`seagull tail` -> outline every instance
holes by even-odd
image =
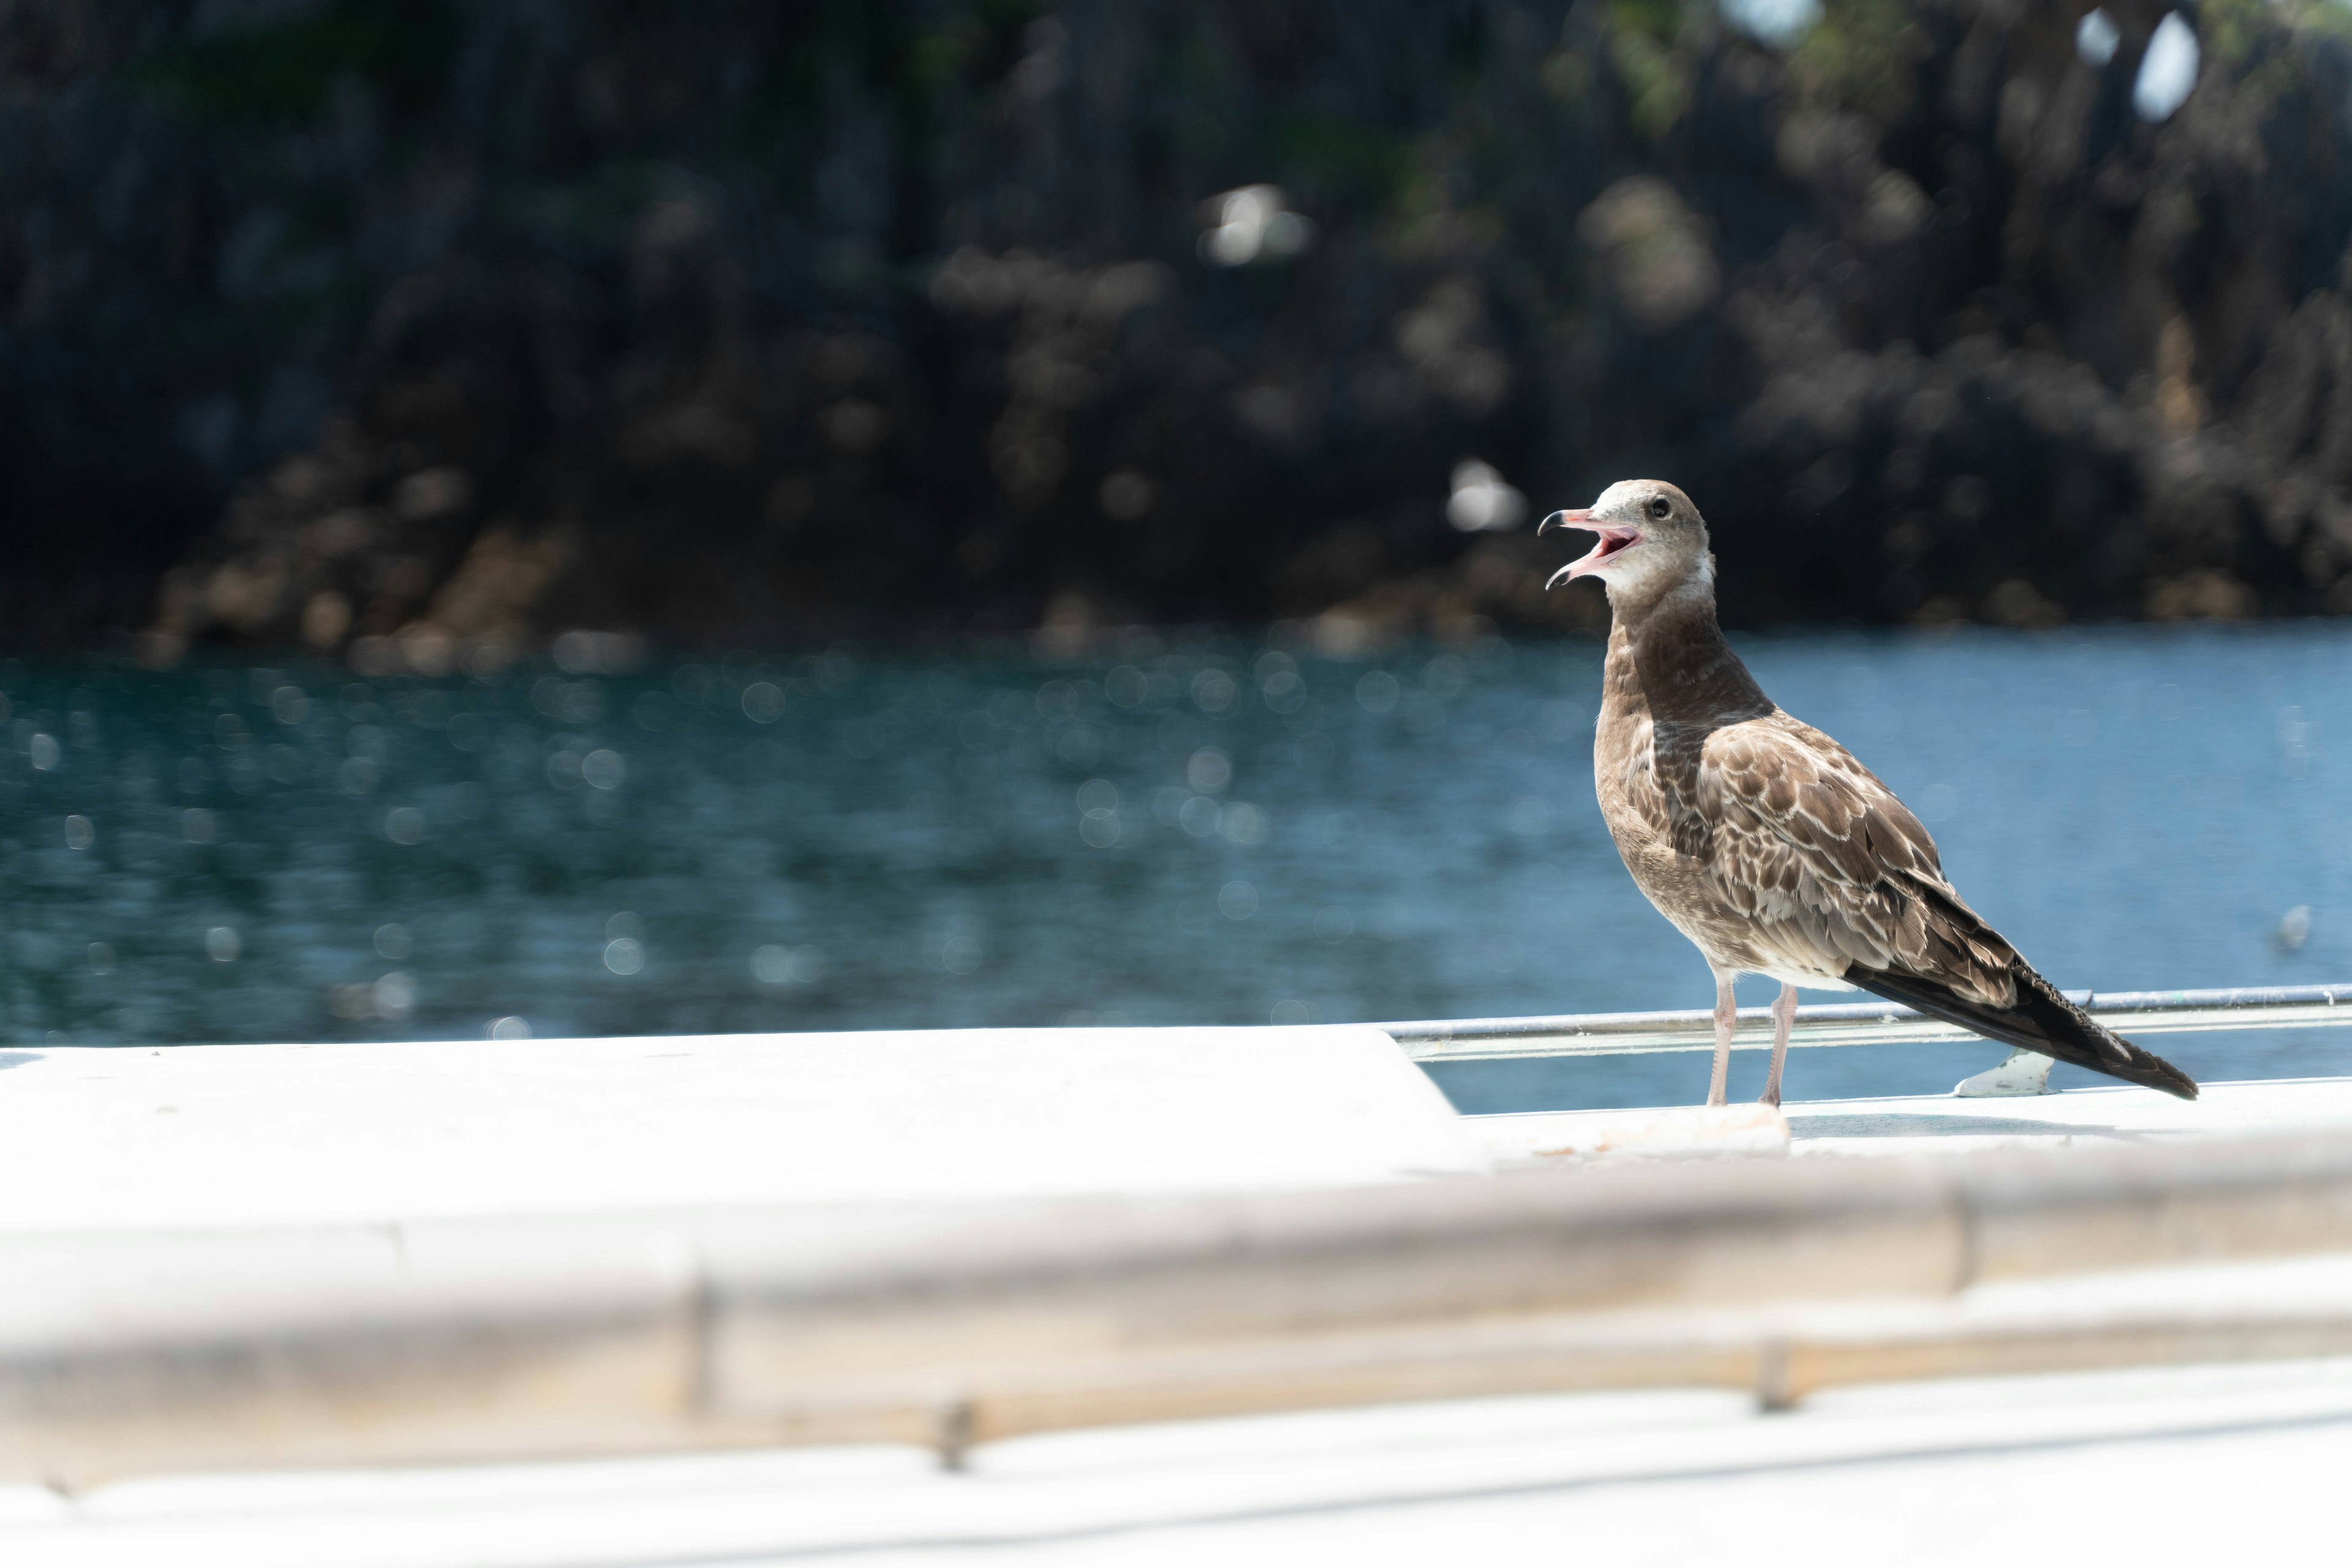
[[[1938,980],[1900,971],[1851,966],[1843,978],[1861,988],[2000,1042],[2193,1101],[2200,1096],[2197,1084],[2177,1067],[2108,1031],[2021,961],[2011,965],[2018,1000],[2005,1009],[1969,1000]]]

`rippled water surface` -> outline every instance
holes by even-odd
[[[1706,1005],[1706,968],[1632,888],[1598,820],[1588,771],[1600,649],[1580,642],[1411,648],[1346,663],[1240,640],[1167,637],[1072,666],[1005,652],[656,658],[621,677],[526,669],[488,679],[359,679],[341,667],[194,665],[162,674],[89,659],[7,663],[0,802],[7,877],[0,1002],[17,1042],[138,1043],[1016,1025],[1369,1019]],[[2061,984],[2106,989],[2352,979],[2352,636],[2334,627],[1741,638],[1768,691],[1849,744],[1929,822],[1960,889]],[[1703,1056],[1459,1067],[1442,1079],[1465,1107],[1675,1100],[1704,1089]],[[1955,1046],[1800,1052],[1790,1090],[1801,1096],[1938,1089],[2002,1053]],[[2150,1042],[2211,1077],[2352,1070],[2352,1031]]]

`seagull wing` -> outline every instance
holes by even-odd
[[[1705,823],[1709,879],[1723,903],[1750,923],[1759,944],[1786,955],[1792,966],[1838,976],[1851,964],[1872,970],[1899,969],[1930,974],[1972,1000],[2004,1007],[2013,1000],[2013,950],[1965,905],[1945,879],[1931,835],[1889,789],[1832,738],[1778,711],[1709,731],[1700,747],[1687,793],[1690,814]]]
[[[1753,945],[1781,956],[1790,967],[1834,976],[1992,1038],[2190,1100],[2199,1094],[2195,1081],[2171,1064],[2112,1033],[2058,991],[1962,900],[1945,879],[1931,837],[1892,793],[1831,738],[1778,711],[1709,731],[1696,748],[1696,766],[1683,769],[1690,783],[1668,811],[1696,820],[1709,878],[1723,903],[1745,920]]]

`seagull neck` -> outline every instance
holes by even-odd
[[[1776,709],[1729,646],[1719,627],[1711,583],[1696,577],[1662,595],[1637,604],[1615,603],[1605,671],[1604,702],[1621,707],[1640,703],[1654,721],[1726,722],[1767,715]]]

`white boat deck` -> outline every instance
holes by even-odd
[[[1747,1107],[1727,1107],[1727,1131],[1681,1108],[1461,1117],[1378,1028],[1343,1026],[1284,1028],[1056,1029],[353,1045],[20,1049],[0,1053],[0,1234],[381,1224],[406,1218],[978,1200],[1053,1194],[1296,1191],[1537,1166],[1607,1152],[1768,1153],[1784,1145]],[[1785,1150],[1796,1157],[1878,1155],[2175,1140],[2352,1125],[2352,1077],[2209,1085],[2196,1103],[2127,1086],[2005,1099],[1929,1097],[1789,1103]]]
[[[1057,1435],[984,1447],[962,1474],[943,1473],[925,1450],[883,1446],[555,1464],[164,1479],[123,1482],[73,1499],[30,1488],[0,1489],[0,1559],[14,1568],[1182,1568],[1575,1560],[1692,1568],[1743,1563],[1830,1568],[1986,1568],[1986,1564],[2316,1563],[2337,1560],[2343,1529],[2335,1479],[2352,1466],[2352,1360],[1905,1385],[1845,1391],[1775,1415],[1730,1393],[1698,1390],[1438,1403]]]
[[[2010,1149],[2137,1144],[2352,1127],[2352,1077],[2207,1083],[2196,1102],[2131,1086],[2101,1087],[2014,1098],[1899,1097],[1788,1103],[1783,1109],[1788,1131],[1787,1153],[1794,1157],[1882,1157]],[[1691,1114],[1673,1108],[1661,1111],[1592,1110],[1476,1116],[1464,1121],[1497,1168],[1528,1168],[1593,1156],[1630,1131],[1649,1131]],[[1776,1141],[1748,1136],[1756,1127],[1743,1107],[1728,1107],[1727,1152],[1767,1152]],[[1682,1140],[1668,1152],[1706,1153],[1703,1144]],[[1618,1145],[1635,1154],[1655,1144],[1625,1139]]]
[[[375,1224],[432,1216],[597,1215],[693,1208],[765,1209],[1060,1195],[1299,1190],[1486,1169],[1486,1157],[1435,1088],[1377,1028],[1045,1029],[341,1045],[196,1046],[158,1050],[71,1047],[0,1052],[0,1234]]]
[[[1919,1301],[1791,1310],[1772,1331],[1838,1343],[1864,1310],[1884,1342],[2018,1344],[2054,1324],[2216,1343],[2241,1326],[2270,1337],[2267,1362],[1824,1387],[1790,1412],[1762,1415],[1752,1392],[1683,1388],[1441,1400],[982,1438],[950,1474],[935,1447],[892,1442],[546,1461],[182,1473],[149,1462],[58,1489],[0,1476],[0,1560],[12,1568],[754,1568],[772,1563],[1099,1565],[1412,1561],[1573,1542],[1576,1554],[1654,1563],[1967,1563],[2077,1558],[2312,1560],[2308,1542],[2341,1534],[2329,1486],[2352,1456],[2352,1254],[2324,1253],[2044,1279],[1994,1279]],[[0,1357],[76,1353],[114,1333],[221,1332],[298,1262],[333,1289],[412,1310],[410,1270],[450,1267],[407,1250],[462,1223],[508,1243],[623,1215],[649,1231],[671,1215],[731,1214],[775,1240],[856,1234],[856,1214],[1037,1199],[1502,1189],[1483,1176],[1544,1166],[1616,1171],[1626,1154],[1763,1156],[1784,1173],[1901,1155],[1911,1181],[1944,1152],[2135,1148],[2352,1130],[2352,1078],[2211,1085],[2195,1104],[2127,1087],[1995,1100],[1943,1097],[1790,1103],[1782,1121],[1750,1107],[1461,1118],[1378,1029],[1083,1030],[0,1053]],[[464,1279],[553,1279],[566,1243],[539,1256],[462,1259]],[[252,1294],[192,1302],[174,1293],[216,1263]],[[333,1452],[371,1452],[363,1427],[330,1431]],[[646,1289],[674,1289],[654,1258]]]

